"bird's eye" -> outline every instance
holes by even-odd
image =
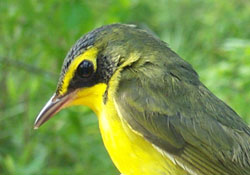
[[[85,61],[82,61],[79,65],[77,69],[77,73],[80,77],[85,78],[89,78],[92,74],[94,71],[94,67],[92,62],[87,60],[83,60]]]

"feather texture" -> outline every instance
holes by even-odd
[[[246,175],[250,174],[250,129],[234,111],[222,101],[212,94],[199,80],[198,76],[189,64],[180,59],[176,54],[169,52],[170,56],[175,60],[173,64],[169,63],[161,64],[153,59],[140,58],[140,62],[136,62],[124,68],[121,73],[120,81],[115,98],[122,116],[132,128],[134,130],[144,136],[144,138],[165,152],[181,166],[193,175]]]

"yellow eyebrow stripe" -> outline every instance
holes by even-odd
[[[63,78],[61,89],[59,93],[62,95],[66,93],[71,79],[72,79],[79,64],[84,60],[88,60],[92,62],[94,66],[94,71],[96,71],[97,67],[96,59],[97,57],[98,52],[97,48],[93,47],[91,47],[82,54],[76,57],[71,63],[67,71],[64,76],[64,80]]]

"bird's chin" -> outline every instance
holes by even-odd
[[[50,99],[42,109],[36,118],[34,125],[34,129],[37,129],[48,120],[54,116],[57,113],[64,108],[69,106],[72,100],[74,100],[75,97],[77,92],[75,91],[74,91],[62,96],[60,95],[53,94],[53,95]]]

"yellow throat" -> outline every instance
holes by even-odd
[[[107,93],[108,95],[108,99],[106,104],[103,103],[103,95],[106,91],[107,85],[103,84],[98,84],[93,87],[83,89],[83,90],[78,92],[78,98],[72,102],[73,105],[79,105],[79,104],[88,106],[95,112],[98,117],[100,131],[103,139],[104,144],[112,160],[116,166],[123,175],[168,175],[185,175],[185,171],[177,165],[173,164],[166,156],[160,152],[150,143],[138,133],[132,130],[126,122],[119,113],[119,108],[116,104],[114,100],[113,95],[115,93],[115,89],[119,79],[117,74],[111,79],[109,88]]]

